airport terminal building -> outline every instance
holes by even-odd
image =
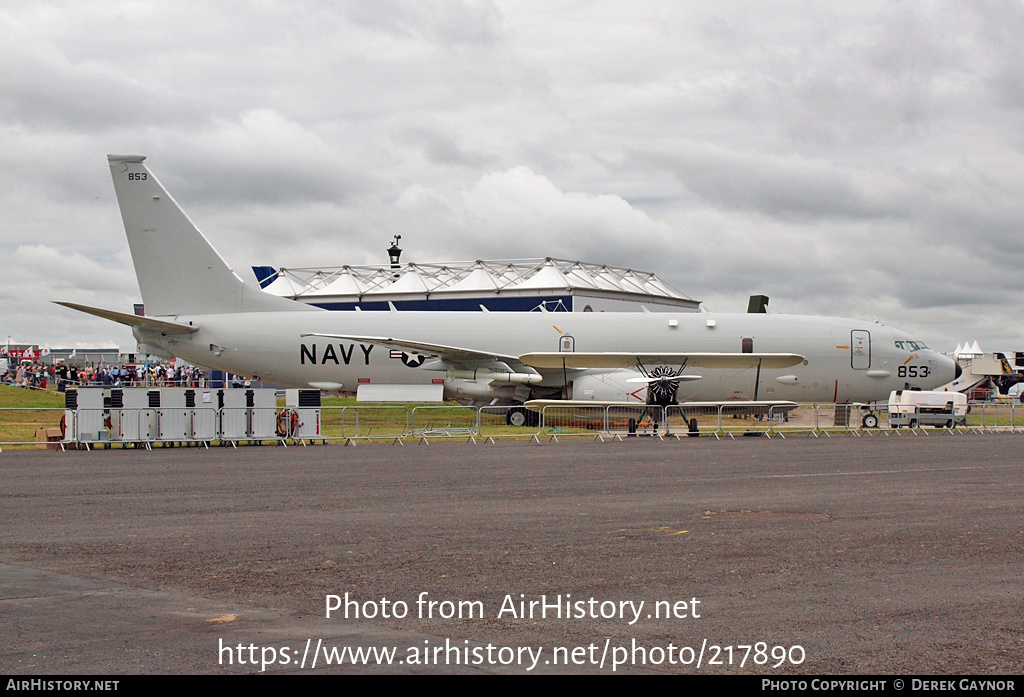
[[[700,303],[662,281],[654,273],[578,261],[547,259],[395,264],[388,266],[345,266],[330,268],[279,268],[254,265],[253,270],[263,289],[267,292],[331,310],[387,311],[392,308],[409,311],[555,311],[560,312],[647,311],[698,312]]]

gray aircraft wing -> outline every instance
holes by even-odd
[[[614,352],[593,353],[579,352],[536,352],[524,354],[517,358],[524,364],[536,368],[573,368],[634,369],[639,365],[685,365],[690,368],[725,369],[777,369],[796,365],[804,360],[804,356],[790,353],[648,353]]]

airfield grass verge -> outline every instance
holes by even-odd
[[[63,394],[50,389],[35,389],[19,387],[3,384],[0,388],[0,443],[22,443],[21,447],[28,448],[35,447],[37,428],[57,428],[63,415],[64,401]]]

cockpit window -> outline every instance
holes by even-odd
[[[897,340],[895,343],[896,348],[908,351],[928,350],[928,347],[923,342],[917,341],[909,341]]]

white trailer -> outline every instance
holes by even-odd
[[[897,390],[890,394],[888,408],[888,418],[891,429],[907,426],[913,429],[924,425],[951,428],[957,425],[966,425],[968,407],[966,395],[960,392],[944,391],[925,391]]]

